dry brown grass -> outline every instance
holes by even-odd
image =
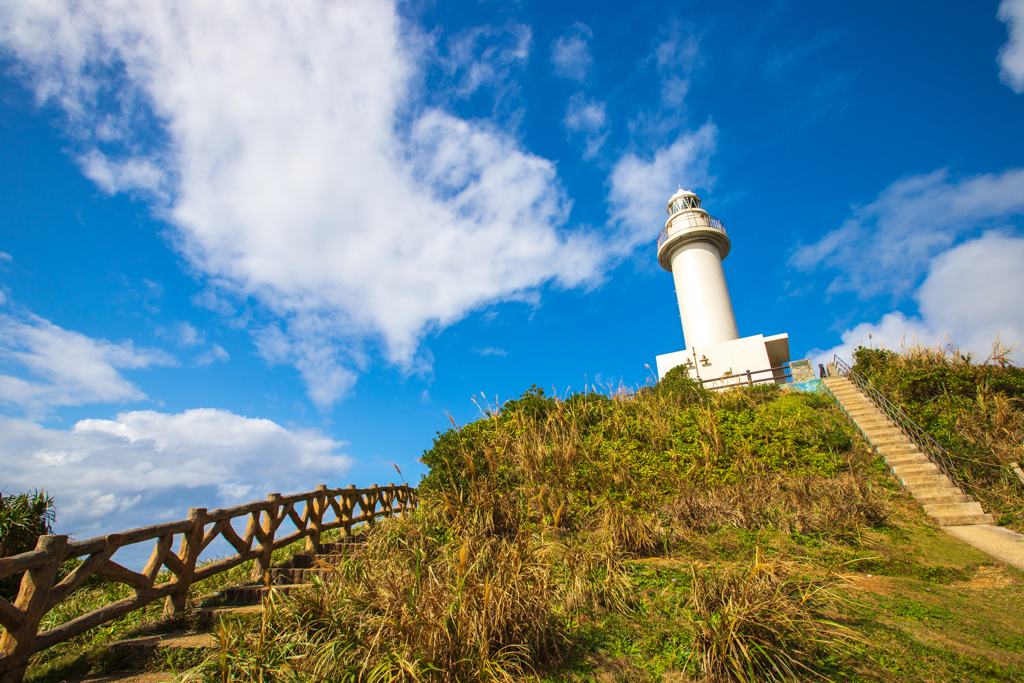
[[[750,566],[733,570],[699,573],[692,568],[689,620],[694,630],[693,649],[689,663],[695,663],[706,681],[716,682],[792,681],[817,676],[810,666],[816,651],[826,646],[835,651],[856,638],[855,634],[830,618],[843,603],[834,589],[838,581],[832,572],[817,580],[799,580],[788,577],[786,567],[778,563],[765,561],[758,552]]]

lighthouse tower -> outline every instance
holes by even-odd
[[[731,243],[720,220],[709,215],[701,206],[701,199],[694,193],[680,189],[670,200],[668,206],[669,218],[658,240],[658,259],[661,266],[673,274],[684,337],[689,348],[739,339],[739,334],[721,262],[730,252]]]
[[[658,263],[673,275],[686,350],[657,356],[659,378],[677,365],[686,365],[691,378],[700,379],[709,387],[730,386],[739,382],[786,381],[783,366],[789,362],[788,335],[740,337],[722,265],[732,246],[722,222],[702,208],[700,198],[694,193],[680,189],[668,201],[668,219],[658,239]]]

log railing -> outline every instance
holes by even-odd
[[[306,550],[319,551],[322,532],[340,528],[347,537],[355,524],[373,525],[378,517],[400,516],[416,507],[415,488],[390,484],[384,487],[329,489],[325,484],[310,492],[285,496],[273,492],[266,500],[208,512],[205,508],[191,508],[186,520],[150,526],[82,541],[72,541],[64,535],[40,536],[35,550],[0,559],[0,578],[24,572],[14,605],[0,597],[0,624],[5,629],[0,640],[0,683],[21,683],[31,655],[71,638],[87,630],[164,598],[164,616],[173,617],[185,609],[189,586],[253,559],[252,581],[268,581],[272,552],[306,538]],[[38,629],[44,617],[92,575],[131,586],[134,596],[99,608],[41,633]],[[157,541],[148,562],[141,572],[135,572],[110,559],[120,548],[153,540]],[[197,568],[198,557],[219,536],[235,550],[237,554]],[[62,563],[82,557],[82,562],[61,581],[57,580]],[[296,531],[281,536],[281,526],[288,519]],[[235,520],[245,520],[245,530],[240,534],[231,523]],[[157,577],[166,567],[171,577],[157,584]],[[175,535],[180,536],[178,552],[172,550]]]

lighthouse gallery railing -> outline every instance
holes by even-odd
[[[697,212],[693,212],[675,219],[663,229],[658,239],[658,248],[660,249],[664,242],[678,233],[696,229],[710,228],[725,233],[724,225],[720,219],[709,215]]]

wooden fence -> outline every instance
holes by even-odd
[[[355,523],[373,524],[378,517],[398,516],[416,507],[415,488],[390,484],[384,487],[330,489],[323,484],[314,491],[286,496],[271,493],[266,500],[209,512],[203,508],[191,508],[186,520],[150,526],[82,541],[71,541],[64,535],[40,536],[35,550],[0,559],[0,578],[24,571],[19,593],[13,605],[0,597],[0,624],[5,630],[0,641],[0,683],[21,683],[31,655],[165,597],[164,616],[173,617],[185,609],[189,585],[233,568],[249,560],[255,560],[251,580],[267,581],[273,551],[305,538],[307,550],[319,551],[321,533],[340,528],[347,537]],[[131,586],[135,596],[102,607],[41,633],[38,628],[45,615],[69,596],[92,575]],[[145,567],[140,574],[110,560],[118,549],[156,539],[155,547]],[[238,553],[197,568],[198,556],[219,536],[226,540]],[[81,563],[58,583],[57,579],[63,562],[82,557]],[[289,519],[296,531],[280,537],[280,526]],[[240,536],[231,521],[246,518],[246,529]],[[155,581],[165,567],[172,578],[159,584]],[[173,552],[174,535],[180,536],[179,551]]]

